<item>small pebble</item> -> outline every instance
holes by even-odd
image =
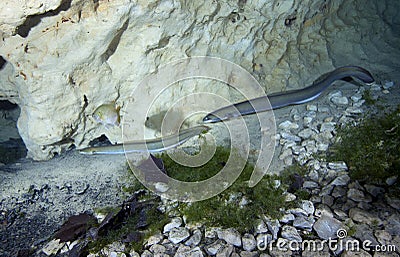
[[[394,86],[394,82],[392,81],[386,81],[383,86],[383,88],[387,90],[393,87]]]

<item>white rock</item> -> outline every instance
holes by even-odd
[[[322,204],[320,205],[315,209],[315,213],[313,214],[317,217],[321,217],[324,216],[333,217],[333,214],[329,207],[326,205]]]
[[[349,102],[347,97],[332,97],[331,100],[335,105],[348,105]]]
[[[295,215],[296,216],[306,216],[308,215],[306,211],[301,208],[292,208],[294,209],[290,209],[287,211]]]
[[[330,238],[334,239],[337,238],[337,231],[343,227],[342,223],[338,220],[334,218],[324,215],[322,217],[317,220],[314,224],[314,229],[317,233],[319,237],[326,240]]]
[[[334,179],[331,183],[331,185],[336,186],[345,186],[350,182],[350,178],[347,174],[343,174],[345,175],[342,175]]]
[[[295,218],[295,216],[293,214],[289,213],[288,214],[284,214],[279,221],[282,223],[286,223],[284,224],[291,222],[289,221],[293,221]]]
[[[309,111],[317,111],[317,106],[312,104],[308,104],[307,106],[306,104],[306,110]]]
[[[316,144],[317,150],[323,152],[327,151],[328,147],[329,149],[329,144],[320,142],[317,142]]]
[[[319,181],[319,177],[318,170],[320,169],[320,165],[319,162],[316,162],[311,164],[314,169],[311,169],[308,175],[308,176],[313,182],[317,182]],[[316,186],[314,187],[318,187],[318,183],[317,185],[315,184],[311,184],[314,185]]]
[[[155,185],[154,185],[157,192],[164,193],[169,190],[169,188],[168,184],[161,182],[156,182]]]
[[[229,244],[239,247],[242,245],[241,239],[241,235],[234,229],[228,228],[229,229],[224,229],[217,231],[218,238],[223,240]]]
[[[287,140],[297,142],[301,141],[301,138],[297,136],[287,132],[282,132],[281,135],[282,138]]]
[[[146,246],[147,247],[151,246],[151,245],[160,243],[164,237],[163,236],[161,233],[157,233],[157,234],[151,236],[147,239]]]
[[[281,181],[277,179],[272,181],[272,185],[274,189],[278,189],[281,185]]]
[[[330,108],[326,106],[318,106],[318,112],[323,113],[329,113],[330,112]]]
[[[388,89],[392,88],[394,86],[394,82],[392,81],[386,81],[383,86],[383,88],[387,90]]]
[[[370,88],[371,91],[380,91],[382,89],[381,86],[381,85],[375,83],[371,85]]]
[[[396,176],[392,176],[388,178],[387,178],[385,182],[386,182],[386,184],[390,186],[394,185],[397,181],[398,177]]]
[[[298,137],[299,136],[304,139],[308,139],[309,138],[314,134],[316,133],[312,130],[313,129],[307,128],[302,130],[298,133]]]
[[[162,254],[166,252],[166,247],[162,245],[158,244],[154,244],[148,249],[154,254],[158,254],[156,255]]]
[[[108,256],[121,257],[126,257],[125,252],[124,254],[125,249],[125,245],[123,243],[119,242],[115,242],[105,246],[102,250],[102,252]]]
[[[283,151],[279,157],[280,160],[283,160],[287,157],[292,157],[292,151],[291,149],[287,149]]]
[[[331,116],[327,116],[329,117],[325,117],[323,120],[323,122],[333,122],[335,119],[335,117]]]
[[[362,94],[361,93],[357,93],[353,95],[352,94],[351,99],[352,101],[357,102],[361,100],[362,98]]]
[[[232,253],[234,248],[233,245],[229,245],[229,244],[224,246],[220,249],[219,250],[216,255],[216,257],[220,257],[231,256]]]
[[[308,217],[300,216],[301,217],[296,217],[294,221],[293,222],[293,226],[299,229],[307,230],[311,230],[312,227],[315,221],[316,220],[312,217]]]
[[[292,226],[286,225],[285,224],[282,228],[281,234],[283,238],[289,240],[289,241],[293,241],[302,242],[302,239],[296,228]]]
[[[288,120],[285,121],[281,123],[280,123],[278,127],[281,129],[288,130],[292,129],[296,129],[300,126],[296,123],[294,123]]]
[[[301,146],[295,145],[297,146],[293,146],[292,149],[292,153],[296,155],[298,155],[302,153],[305,153],[306,151],[306,149],[302,146]]]
[[[341,220],[343,220],[349,217],[347,216],[349,215],[345,214],[347,213],[341,210],[335,209],[334,212],[336,216],[337,214],[337,217]]]
[[[336,130],[335,125],[336,127],[336,123],[334,122],[325,122],[321,125],[320,132],[334,132]]]
[[[258,219],[255,224],[256,224],[255,227],[255,232],[258,234],[264,233],[268,232],[268,228],[264,221],[260,219]]]
[[[356,114],[359,114],[363,112],[363,111],[360,107],[364,105],[365,101],[366,100],[362,99],[360,101],[353,103],[352,107],[347,108],[345,112],[345,113],[348,112]]]
[[[291,116],[294,121],[299,121],[301,117],[299,114],[299,112],[297,108],[294,108],[290,110],[290,118]]]
[[[56,254],[65,244],[66,243],[60,243],[60,240],[58,239],[54,239],[50,241],[42,248],[42,252],[44,253],[48,256]]]
[[[203,251],[198,247],[191,248],[187,246],[181,245],[180,245],[174,256],[179,257],[203,257],[204,255]]]
[[[354,106],[346,108],[345,112],[347,116],[349,116],[353,114],[359,114],[363,113],[363,110],[361,108]]]
[[[297,142],[291,141],[284,140],[283,145],[283,149],[285,149],[285,150],[289,148],[292,148],[298,145],[295,143]]]
[[[28,16],[40,15],[48,11],[57,9],[60,5],[62,1],[60,0],[44,0],[42,1],[16,1],[11,3],[6,1],[1,3],[0,14],[0,30],[4,33],[9,35],[14,34],[18,26],[24,23]]]
[[[298,114],[294,114],[293,116],[293,120],[295,121],[299,121],[301,118],[302,117]]]
[[[301,208],[309,215],[314,213],[315,209],[314,205],[311,201],[307,200],[302,200],[301,203]]]
[[[330,99],[334,97],[342,97],[342,92],[337,90],[333,91],[332,91],[328,94],[328,98]]]
[[[189,238],[190,234],[188,229],[184,227],[175,227],[177,228],[172,228],[169,234],[168,238],[172,243],[177,244]]]
[[[220,250],[221,249],[226,245],[220,240],[218,240],[209,245],[206,245],[204,248],[206,252],[210,255],[216,255]]]
[[[129,252],[129,256],[132,257],[140,257],[140,254],[138,253],[133,249]]]
[[[153,255],[149,250],[145,250],[140,256],[141,257],[153,257]]]
[[[163,233],[171,232],[170,231],[174,228],[180,227],[182,224],[182,219],[179,217],[175,217],[177,218],[173,218],[170,222],[165,225],[164,224]]]
[[[256,247],[257,242],[256,242],[255,238],[252,234],[246,233],[242,238],[242,246],[245,251],[253,251]]]
[[[280,229],[280,225],[278,220],[270,220],[272,219],[265,217],[266,221],[265,221],[269,230],[272,234],[272,237],[275,241],[278,237],[278,234]]]
[[[335,170],[347,170],[348,168],[345,162],[329,162],[328,165],[329,168]]]
[[[296,194],[295,196],[294,194],[287,192],[284,193],[285,198],[285,202],[291,202],[295,200],[296,200],[297,196],[296,198]]]
[[[293,164],[293,157],[291,156],[287,156],[283,161],[285,166],[289,166]]]
[[[218,227],[206,227],[205,230],[205,238],[211,239],[215,239],[217,236],[217,232],[222,229]]]
[[[326,132],[322,132],[315,135],[314,139],[316,140],[317,144],[320,143],[329,143],[330,139],[332,139],[333,136],[331,132],[325,131]]]
[[[318,187],[318,183],[313,181],[304,181],[303,186],[303,188],[306,188],[311,189],[316,188]]]
[[[202,233],[199,229],[195,229],[197,230],[194,230],[192,235],[185,243],[185,245],[190,246],[197,246],[201,241],[202,237]]]
[[[317,146],[314,144],[313,145],[309,144],[310,145],[306,145],[306,149],[307,153],[316,153],[318,150]]]
[[[313,119],[312,117],[304,117],[303,120],[304,126],[306,127],[310,126],[311,123]]]

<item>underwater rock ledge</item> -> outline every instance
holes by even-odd
[[[121,126],[107,128],[93,119],[92,114],[99,106],[113,102],[121,110],[136,97],[130,94],[144,77],[170,61],[192,56],[210,56],[223,58],[242,66],[258,80],[268,93],[288,89],[304,87],[321,74],[337,66],[352,64],[363,66],[379,78],[384,75],[386,79],[395,80],[400,77],[395,68],[400,66],[399,33],[399,16],[395,13],[400,7],[399,1],[352,1],[348,0],[332,1],[260,1],[206,1],[202,3],[182,0],[144,1],[117,0],[113,1],[85,1],[81,0],[61,1],[47,0],[31,6],[11,5],[9,1],[1,2],[0,28],[3,39],[0,46],[0,55],[5,61],[0,71],[0,98],[19,104],[21,112],[18,122],[19,132],[28,150],[28,156],[36,160],[49,159],[72,146],[85,147],[94,139],[104,134],[112,142],[121,142]],[[154,115],[164,110],[183,95],[195,91],[202,82],[196,82],[194,86],[181,86],[162,94],[151,111]],[[212,83],[205,83],[203,88],[228,98],[232,95],[230,90],[217,87]],[[144,124],[138,122],[133,124],[132,131],[142,129]],[[24,22],[29,18],[36,18],[35,22]],[[146,110],[139,110],[140,115],[146,115]],[[21,32],[22,25],[28,26]],[[182,112],[188,111],[183,107]]]

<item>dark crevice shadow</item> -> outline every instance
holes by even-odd
[[[14,163],[21,159],[26,157],[27,151],[26,147],[21,137],[16,138],[5,136],[9,138],[8,139],[2,136],[0,140],[0,163],[7,165]],[[18,105],[6,100],[0,100],[0,122],[9,121],[12,119],[8,115],[8,113],[15,110],[19,108]],[[3,128],[7,129],[11,126],[16,126],[16,124],[10,123],[11,124],[3,127]]]
[[[72,0],[63,0],[58,8],[55,9],[42,14],[29,16],[26,19],[24,23],[17,27],[17,34],[24,38],[28,36],[31,29],[36,26],[40,23],[42,18],[47,17],[49,17],[57,15],[62,11],[64,11],[68,10],[71,6]]]
[[[5,66],[7,62],[1,55],[0,57],[0,70],[2,70]]]
[[[129,23],[129,19],[127,19],[123,25],[118,31],[116,35],[112,40],[109,45],[107,49],[103,54],[101,57],[102,62],[108,61],[108,60],[115,52],[118,46],[123,33],[125,32],[127,28]]]
[[[107,138],[103,133],[100,137],[96,138],[89,142],[89,146],[91,147],[104,146],[110,145],[112,144],[108,138]]]
[[[7,100],[0,100],[0,111],[9,111],[14,109],[19,108],[18,105]]]

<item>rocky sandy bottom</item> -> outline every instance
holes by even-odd
[[[389,195],[384,187],[371,184],[361,184],[356,181],[351,181],[347,173],[348,168],[344,162],[327,163],[314,158],[313,154],[326,151],[329,145],[335,138],[336,125],[357,121],[363,114],[377,112],[375,108],[365,104],[361,94],[364,88],[342,82],[326,95],[309,104],[282,109],[275,112],[278,130],[277,141],[277,150],[271,168],[282,167],[292,164],[294,160],[309,167],[309,172],[304,178],[302,187],[312,194],[310,200],[303,200],[298,208],[285,210],[285,214],[281,219],[275,220],[264,216],[258,221],[258,225],[251,233],[241,234],[232,228],[207,227],[200,225],[186,224],[183,217],[171,217],[170,221],[163,229],[146,240],[144,252],[140,254],[132,251],[129,256],[334,256],[400,256],[400,199]],[[46,256],[60,249],[51,242],[52,235],[69,216],[102,207],[119,205],[130,196],[120,189],[127,183],[127,168],[124,156],[82,156],[75,152],[71,151],[46,162],[21,161],[15,164],[0,166],[0,234],[0,256],[26,256],[27,250],[32,247],[37,250],[35,256]],[[371,96],[388,108],[393,107],[400,103],[400,87],[389,82],[370,86]],[[117,242],[101,250],[105,256],[127,256],[123,244]],[[316,252],[312,249],[301,249],[301,242],[315,242],[319,248]],[[359,245],[360,251],[349,251],[345,246],[346,242]],[[286,197],[287,201],[295,201],[295,196],[287,192]],[[329,239],[338,240],[334,246],[328,246]],[[393,177],[385,182],[389,184],[395,183],[397,178]],[[371,247],[378,244],[381,249]],[[363,247],[363,242],[371,244]]]

